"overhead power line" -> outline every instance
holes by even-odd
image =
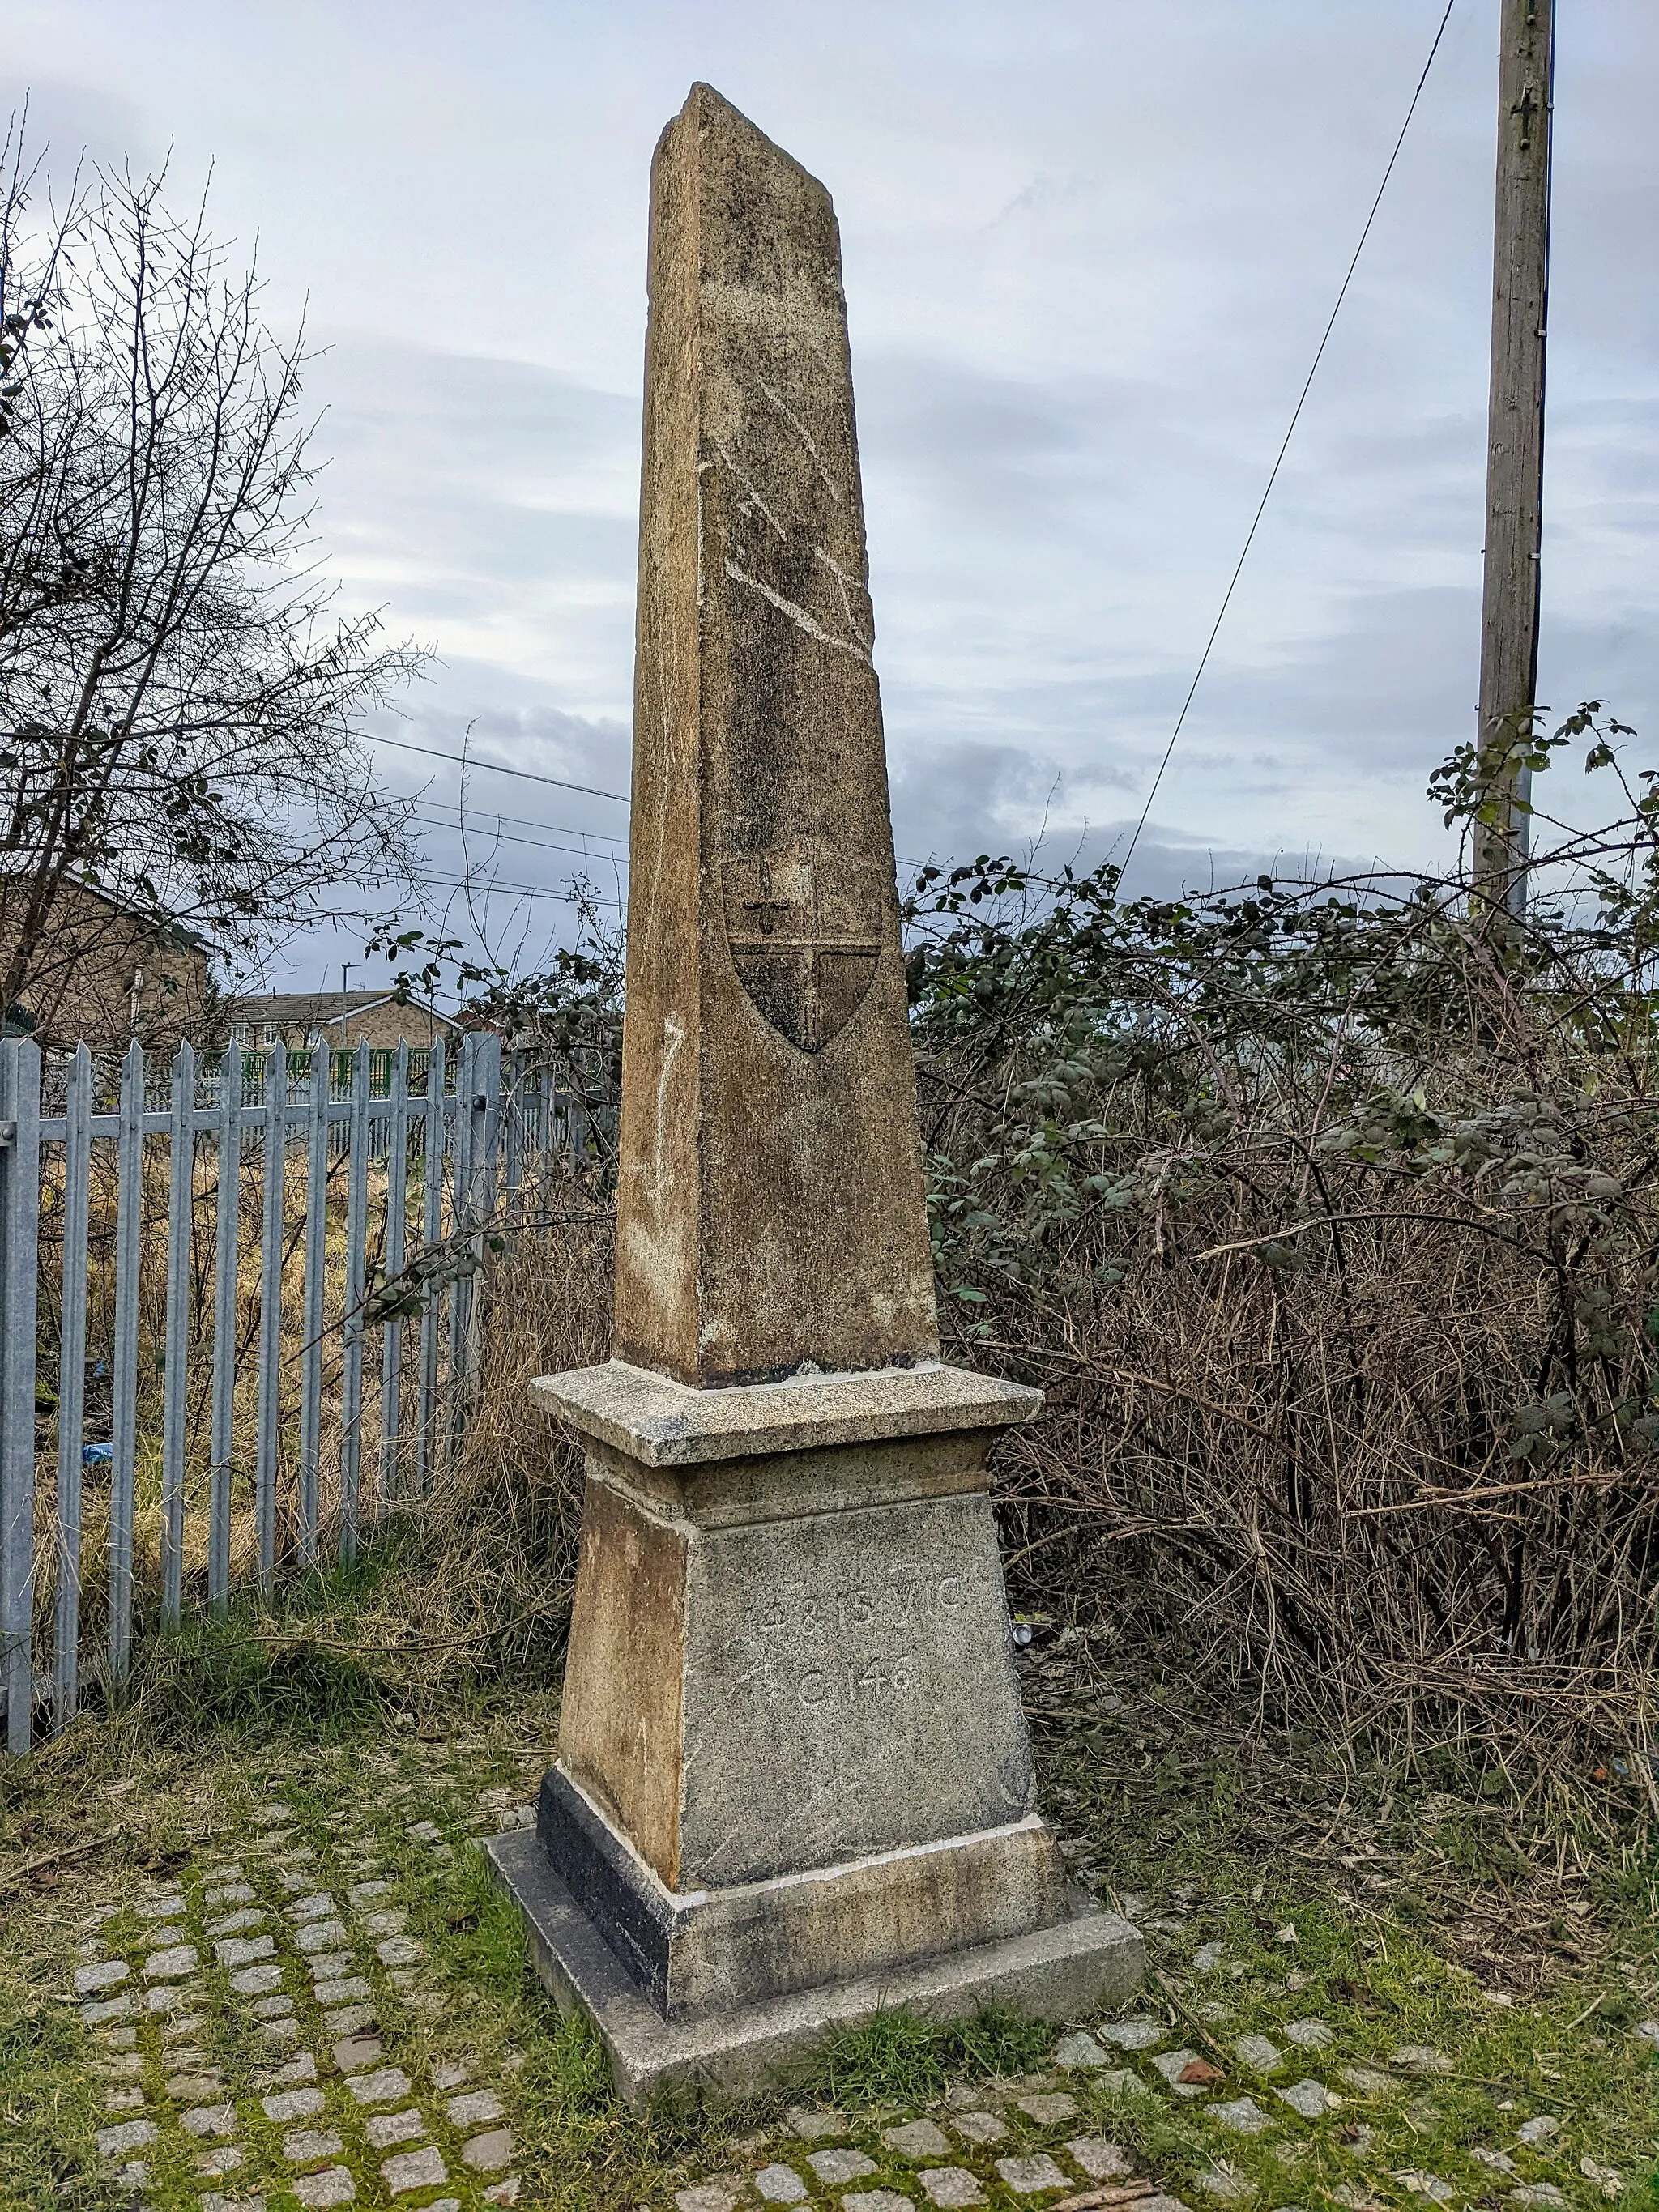
[[[486,817],[483,825],[437,818],[417,807],[416,816],[424,827],[436,829],[453,836],[473,837],[491,847],[498,843],[509,843],[534,849],[558,853],[593,861],[597,866],[627,868],[628,855],[619,853],[605,854],[586,850],[584,846],[520,835],[498,824],[498,817]]]
[[[534,885],[489,880],[482,875],[452,876],[438,873],[423,873],[420,879],[422,884],[444,889],[470,891],[481,897],[495,896],[575,902],[578,895],[572,882],[559,885]],[[623,910],[623,902],[594,895],[593,902]]]
[[[464,756],[376,735],[372,740],[374,744],[444,761],[465,768],[488,771],[629,805],[628,795],[589,787],[542,773],[521,769],[468,754]]]
[[[472,810],[458,802],[441,799],[422,792],[416,799],[417,807],[430,810],[441,807],[456,814],[455,830],[470,829],[474,823],[513,823],[516,829],[544,830],[556,836],[625,844],[629,842],[628,833],[604,832],[503,813],[501,810]]]
[[[1401,125],[1281,441],[1180,711],[1122,861],[1119,882],[1127,871],[1200,684],[1296,428],[1402,149],[1456,1],[1448,0]]]

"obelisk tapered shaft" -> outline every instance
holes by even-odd
[[[827,191],[713,90],[699,84],[663,136],[653,161],[615,1346],[617,1356],[697,1385],[771,1379],[803,1367],[866,1370],[937,1354],[937,1322],[917,1147],[915,1097],[836,222]]]

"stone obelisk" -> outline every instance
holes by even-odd
[[[751,2087],[831,2025],[896,2003],[950,2014],[994,1998],[1061,2019],[1128,1991],[1142,1971],[1136,1932],[1072,1891],[1036,1802],[984,1462],[995,1431],[1036,1411],[1039,1393],[941,1365],[921,1176],[837,228],[828,191],[708,87],[697,85],[658,145],[653,175],[614,1358],[532,1386],[540,1404],[585,1437],[589,1475],[556,1764],[543,1782],[537,1829],[490,1844],[550,1988],[596,2019],[624,2094],[639,2100],[670,2080]]]

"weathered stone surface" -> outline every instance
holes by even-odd
[[[1187,2099],[1201,2096],[1205,2094],[1204,2084],[1182,2081],[1181,2075],[1200,2055],[1189,2048],[1182,2048],[1173,2052],[1152,2056],[1152,2063],[1176,2095]]]
[[[1133,2169],[1133,2161],[1126,2149],[1115,2142],[1097,2136],[1073,2139],[1065,2146],[1069,2154],[1090,2179],[1096,2181],[1105,2181],[1127,2175]]]
[[[99,2131],[95,2138],[97,2149],[102,2156],[112,2156],[149,2145],[158,2140],[160,2130],[154,2123],[146,2118],[123,2123]]]
[[[1243,2063],[1258,2072],[1272,2072],[1284,2063],[1284,2054],[1271,2039],[1261,2034],[1249,2033],[1237,2039],[1234,2045],[1235,2052]]]
[[[180,1945],[149,1954],[144,1960],[143,1969],[145,1978],[152,1980],[168,1980],[179,1978],[192,1972],[198,1963],[198,1953],[194,1946]]]
[[[333,2129],[295,2130],[283,2137],[283,2155],[289,2162],[298,2165],[312,2163],[319,2159],[339,2156],[344,2147],[340,2135]]]
[[[348,2005],[354,2000],[369,2000],[374,1994],[370,1983],[360,1977],[348,1977],[343,1978],[319,1981],[313,1991],[319,2004],[326,2008]],[[333,2024],[337,2032],[340,2024],[337,2021]]]
[[[994,1429],[1030,1419],[1042,1404],[1042,1392],[936,1362],[870,1372],[798,1376],[765,1385],[710,1394],[615,1358],[607,1364],[532,1381],[532,1397],[583,1434],[613,1449],[641,1468],[688,1472],[720,1462],[720,1478],[669,1496],[684,1498],[688,1510],[708,1520],[720,1489],[735,1489],[748,1472],[740,1462],[766,1455],[818,1451],[864,1443]],[[832,1463],[815,1459],[801,1462],[820,1498]]]
[[[1085,2031],[1073,2031],[1060,2039],[1054,2051],[1054,2064],[1066,2070],[1092,2070],[1109,2066],[1112,2060],[1092,2035]]]
[[[272,1992],[280,1990],[282,1980],[282,1967],[276,1960],[268,1960],[249,1967],[244,1967],[231,1976],[231,1987],[238,1995],[251,1996]]]
[[[197,2107],[185,2110],[179,2114],[180,2123],[186,2131],[199,2137],[228,2137],[235,2131],[235,2112],[234,2104],[228,2101],[215,2106]]]
[[[951,2148],[948,2140],[936,2123],[925,2119],[919,2119],[883,2130],[882,2140],[885,2147],[912,2160],[929,2157],[941,2158],[949,2156]]]
[[[690,2018],[921,1959],[953,1946],[1012,1937],[1065,1917],[1067,1898],[1048,1831],[1036,1814],[998,1828],[833,1862],[805,1883],[791,1873],[767,1881],[675,1894],[629,1850],[593,1804],[556,1770],[545,1783],[538,1840],[584,1911],[598,1920],[639,1984],[669,2017]]]
[[[827,2186],[837,2185],[873,2172],[877,2170],[875,2161],[864,2153],[849,2148],[832,2148],[807,2154],[807,2161],[822,2184]]]
[[[131,1970],[126,1963],[118,1960],[111,1960],[78,1967],[74,1973],[74,1989],[76,1996],[84,1996],[118,1985],[129,1978]]]
[[[396,2195],[441,2183],[447,2178],[446,2166],[440,2151],[430,2147],[391,2157],[382,2162],[380,2171],[390,2194]]]
[[[365,2135],[371,2146],[377,2148],[388,2148],[398,2143],[423,2139],[428,2132],[425,2120],[418,2109],[410,2108],[399,2112],[372,2115],[365,2122]]]
[[[337,2166],[319,2173],[295,2178],[288,2185],[301,2205],[308,2208],[324,2208],[355,2201],[356,2191],[354,2178],[347,2167]]]
[[[970,2110],[957,2113],[951,2123],[964,2142],[976,2145],[993,2143],[1006,2139],[1009,2132],[1006,2124],[996,2114],[982,2111]]]
[[[277,2092],[262,2098],[261,2104],[266,2117],[274,2122],[282,2123],[315,2116],[324,2110],[325,2100],[322,2092],[313,2086]]]
[[[123,1990],[112,1998],[86,2002],[79,2007],[79,2016],[84,2024],[93,2026],[130,2016],[137,2009],[131,1991]]]
[[[1243,2097],[1234,2100],[1215,2104],[1211,2108],[1211,2117],[1218,2124],[1232,2132],[1246,2135],[1255,2135],[1266,2131],[1273,2124],[1252,2098]]]
[[[1305,2118],[1314,2119],[1340,2105],[1341,2100],[1317,2081],[1309,2078],[1277,2093],[1282,2100]]]
[[[453,2096],[447,2101],[446,2108],[450,2123],[457,2127],[480,2126],[501,2119],[503,2109],[499,2095],[493,2091],[483,2090]]]
[[[360,2106],[390,2102],[407,2098],[410,2094],[410,2084],[407,2075],[401,2068],[388,2067],[370,2074],[349,2077],[346,2085]]]
[[[514,2141],[511,2132],[504,2128],[497,2128],[472,2137],[464,2144],[461,2154],[464,2163],[475,2171],[483,2172],[497,2171],[509,2161],[514,2153]]]
[[[1032,1809],[1036,1781],[1012,1658],[994,1519],[984,1489],[857,1511],[812,1512],[708,1528],[645,1506],[596,1471],[590,1473],[560,1740],[562,1765],[610,1815],[669,1889],[721,1888],[1003,1826]],[[885,1449],[901,1459],[915,1448],[901,1441]]]
[[[996,2171],[1007,2187],[1016,2195],[1037,2195],[1053,2190],[1066,2190],[1070,2185],[1067,2177],[1051,2157],[1043,2154],[1004,2158],[994,2161]]]
[[[302,1954],[310,1954],[332,1951],[345,1944],[349,1940],[345,1926],[337,1920],[323,1918],[308,1923],[299,1929],[295,1939],[297,1947]]]
[[[1016,2100],[1017,2107],[1041,2125],[1054,2125],[1075,2118],[1079,2110],[1074,2099],[1064,2094],[1041,2093],[1020,2097]]]
[[[756,2190],[763,2201],[769,2203],[793,2204],[806,2201],[810,2193],[807,2186],[797,2172],[788,2166],[775,2162],[760,2168],[755,2175]]]
[[[947,2166],[924,2170],[916,2178],[931,2203],[949,2209],[981,2206],[986,2201],[982,2189],[972,2173],[964,2169]]]
[[[489,1841],[487,1854],[524,1914],[538,1975],[563,2007],[585,2011],[598,2025],[609,2050],[616,2086],[627,2103],[642,2108],[658,2088],[684,2081],[718,2094],[745,2094],[799,2069],[810,2051],[838,2027],[901,2005],[936,2018],[961,2017],[994,2002],[1046,2019],[1065,2021],[1123,2000],[1142,1978],[1145,1956],[1139,1934],[1113,1913],[1080,1909],[1054,1927],[688,2023],[666,2022],[644,1996],[594,1924],[578,1910],[532,1834],[516,1831]]]
[[[938,1354],[933,1276],[921,1204],[912,1073],[836,225],[827,191],[708,87],[698,85],[662,137],[653,164],[635,704],[635,775],[616,1314],[618,1356],[698,1384],[763,1379],[798,1370],[878,1367]]]
[[[222,1967],[241,1968],[258,1961],[270,1960],[275,1952],[274,1940],[269,1936],[246,1938],[230,1938],[216,1942],[214,1946],[216,1958]]]
[[[259,1927],[266,1921],[268,1915],[263,1909],[246,1907],[220,1917],[208,1924],[205,1932],[210,1938],[227,1937]]]

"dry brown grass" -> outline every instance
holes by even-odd
[[[938,1256],[953,1352],[1047,1390],[1043,1418],[1006,1440],[997,1462],[1012,1578],[1022,1602],[1129,1620],[1243,1711],[1407,1758],[1506,1765],[1515,1776],[1601,1788],[1656,1811],[1655,1603],[1659,1593],[1659,1106],[1653,1097],[1649,1000],[1598,947],[1541,941],[1518,961],[1443,903],[1324,918],[1288,888],[1194,915],[1097,907],[1003,933],[958,925],[921,1019],[921,1113],[930,1137]]]

